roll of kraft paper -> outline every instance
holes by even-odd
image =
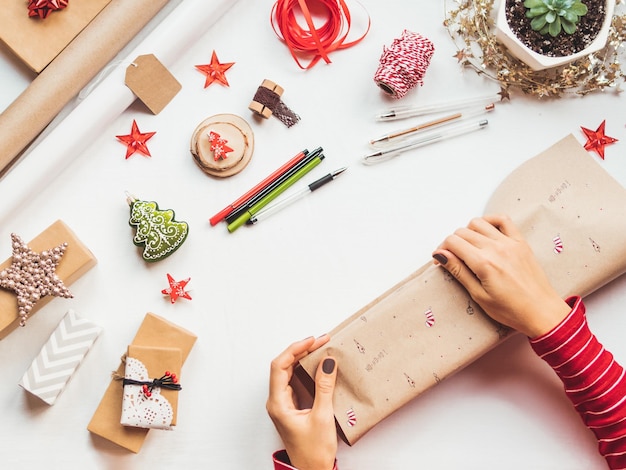
[[[20,154],[76,95],[99,73],[101,69],[117,55],[170,0],[112,0],[80,34],[48,65],[0,116],[0,174],[4,173]]]
[[[309,388],[320,360],[328,354],[336,357],[341,373],[338,378],[333,401],[335,416],[341,436],[348,444],[353,444],[378,423],[424,392],[475,360],[512,334],[511,330],[491,320],[470,297],[467,291],[443,268],[429,262],[343,322],[330,333],[331,342],[302,360],[296,376]],[[523,233],[556,290],[564,298],[573,295],[586,296],[626,272],[626,244],[622,241],[626,228],[626,190],[593,160],[574,137],[570,135],[522,165],[504,180],[492,195],[485,210],[485,214],[508,214]]]
[[[45,137],[38,138],[35,145],[31,145],[26,156],[3,177],[0,186],[0,199],[6,203],[0,207],[0,226],[8,222],[24,203],[33,197],[33,188],[44,187],[60,175],[67,166],[79,156],[104,128],[132,104],[136,97],[124,83],[124,76],[128,63],[147,50],[151,51],[168,67],[175,63],[181,56],[203,34],[230,8],[235,4],[236,0],[214,0],[204,8],[198,9],[198,1],[182,1],[167,15],[167,19],[155,26],[140,42],[91,92],[63,117],[53,129],[47,130]],[[170,8],[171,2],[166,8]]]

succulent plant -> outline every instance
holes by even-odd
[[[582,16],[586,14],[588,10],[586,5],[579,0],[525,0],[524,5],[527,9],[526,16],[531,19],[531,28],[543,35],[549,34],[555,38],[562,30],[571,35],[576,29],[577,24]]]

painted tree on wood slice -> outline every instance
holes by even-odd
[[[130,206],[130,215],[129,224],[137,229],[133,241],[135,245],[144,247],[142,255],[143,259],[148,262],[154,262],[164,259],[176,251],[186,239],[189,231],[188,223],[181,221],[176,221],[174,211],[170,209],[161,211],[155,201],[139,201],[130,195],[126,198]]]

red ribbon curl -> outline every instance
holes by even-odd
[[[328,54],[336,50],[348,48],[360,42],[368,34],[370,27],[369,15],[366,31],[359,37],[352,41],[346,42],[352,21],[350,11],[344,0],[277,0],[271,11],[271,24],[277,36],[286,43],[293,58],[301,69],[309,69],[322,59],[327,63],[331,62]],[[316,28],[310,11],[319,12],[323,17],[323,23]],[[297,56],[307,55],[311,57],[310,62],[304,67]],[[303,28],[298,22],[297,13],[302,15],[307,25],[308,29]]]

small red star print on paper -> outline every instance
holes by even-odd
[[[146,143],[150,138],[156,134],[156,132],[141,133],[135,120],[133,120],[131,131],[131,133],[127,135],[118,135],[116,138],[127,145],[127,149],[125,158],[127,159],[136,152],[148,157],[152,156],[151,155]]]
[[[167,276],[170,287],[162,290],[162,294],[170,296],[170,300],[173,305],[176,302],[178,298],[184,298],[189,300],[193,300],[192,299],[188,292],[184,291],[186,286],[190,280],[190,278],[180,281],[176,281],[168,272]]]
[[[221,158],[226,160],[227,156],[226,154],[233,151],[233,149],[226,145],[228,141],[224,139],[216,132],[210,131],[209,134],[210,148],[214,153],[214,160],[216,161]]]
[[[206,78],[204,88],[206,88],[216,81],[223,84],[225,86],[230,86],[225,76],[225,72],[232,67],[235,63],[220,63],[215,52],[213,50],[210,64],[200,65],[195,65],[195,68],[205,74]]]
[[[618,139],[611,137],[605,135],[605,120],[603,120],[599,127],[594,131],[580,126],[587,139],[587,141],[583,147],[587,150],[592,150],[596,151],[601,158],[604,159],[604,149],[606,145],[614,143],[618,141]]]

